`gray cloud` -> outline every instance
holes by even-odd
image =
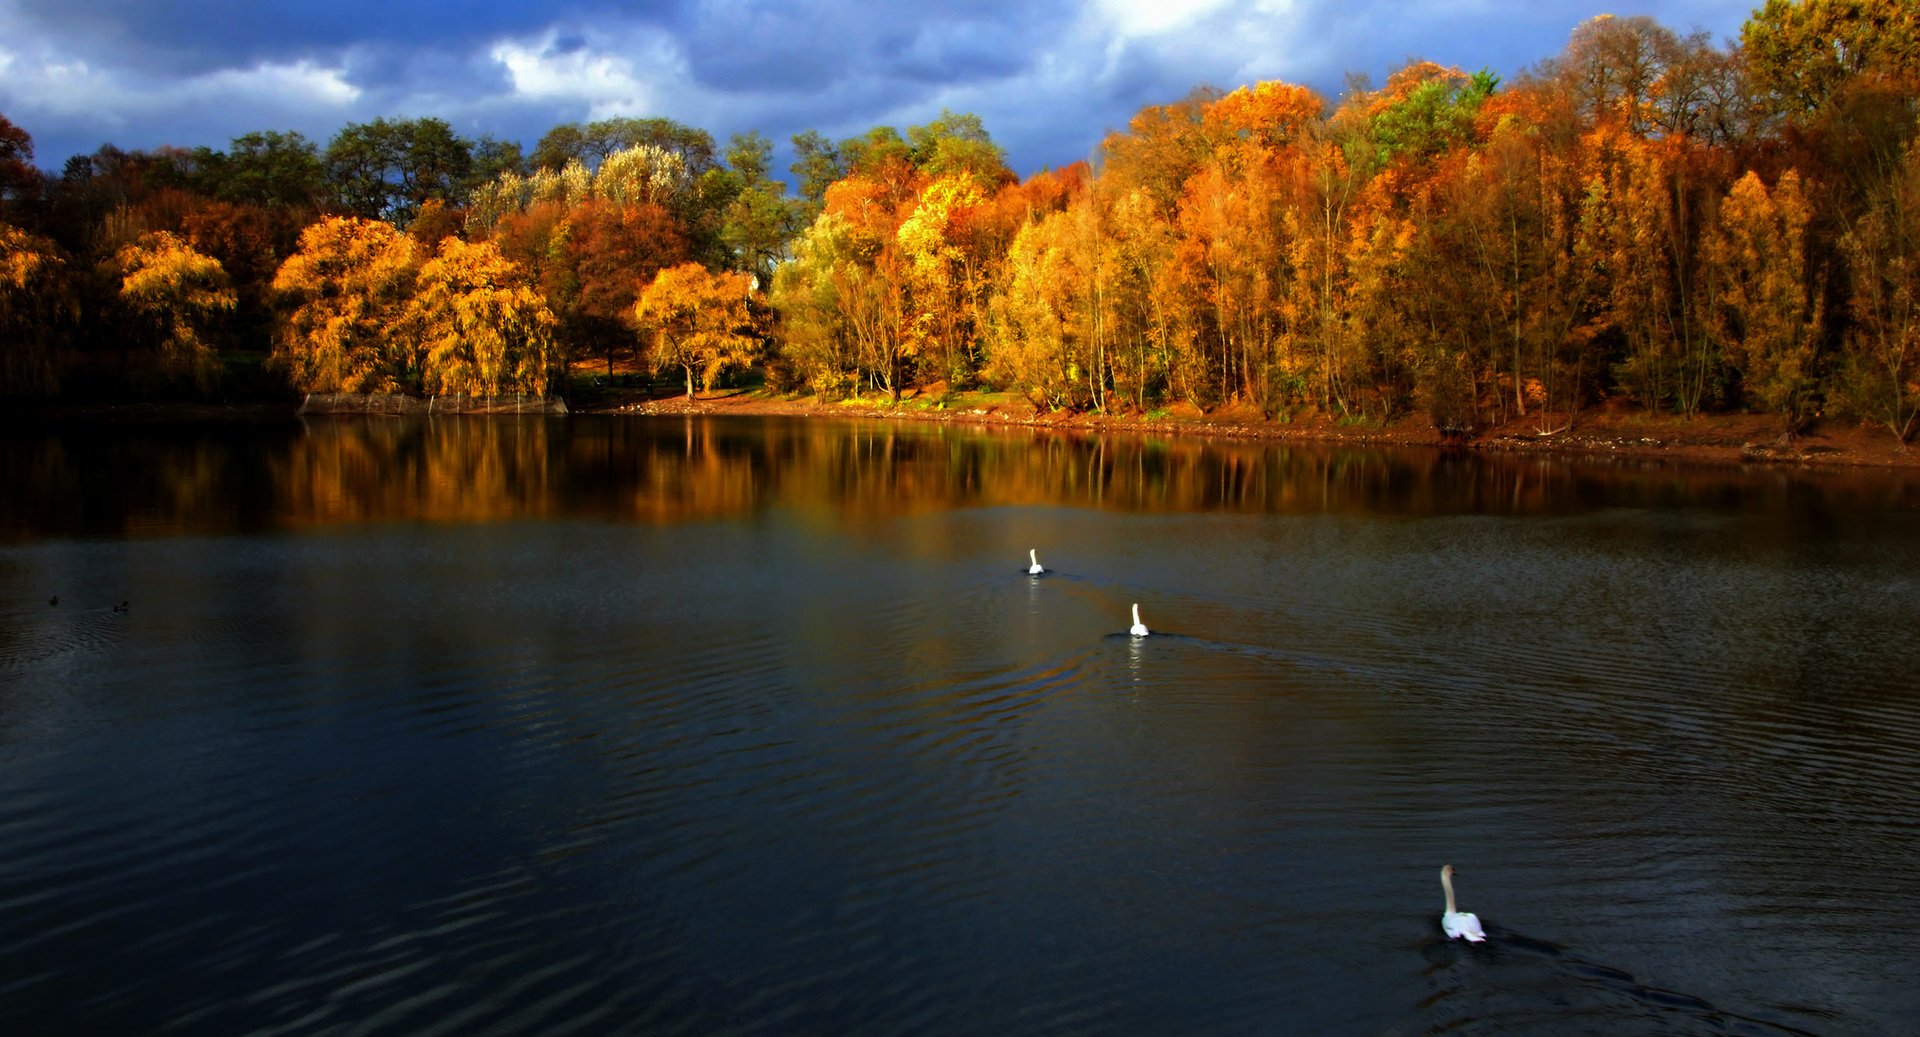
[[[1559,52],[1573,28],[1594,13],[1589,0],[1441,0],[1415,5],[1379,0],[1275,0],[1217,5],[1185,15],[1179,6],[942,0],[921,4],[723,0],[393,3],[389,0],[296,0],[268,5],[226,0],[0,0],[0,111],[34,135],[38,160],[50,168],[107,140],[124,147],[223,145],[235,135],[265,128],[295,128],[322,143],[345,124],[378,116],[442,116],[462,131],[532,142],[555,124],[610,114],[663,115],[725,135],[754,129],[780,143],[804,128],[843,137],[877,124],[923,123],[944,108],[978,112],[1021,173],[1087,158],[1106,131],[1122,126],[1142,105],[1172,102],[1201,83],[1228,88],[1263,78],[1302,82],[1334,99],[1350,70],[1376,79],[1414,56],[1511,75]],[[1614,11],[1650,14],[1677,31],[1703,27],[1720,39],[1734,34],[1749,10],[1749,0],[1679,0]],[[523,62],[516,73],[501,54]]]

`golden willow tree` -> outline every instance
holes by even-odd
[[[431,394],[495,396],[505,393],[545,395],[558,354],[554,337],[557,321],[523,270],[501,256],[491,243],[471,244],[449,237],[419,269],[415,291],[403,319],[418,335],[423,390]]]
[[[696,263],[685,263],[661,271],[641,293],[634,307],[634,323],[652,339],[650,353],[655,370],[682,369],[688,398],[694,397],[696,372],[700,375],[702,389],[709,390],[722,372],[750,364],[758,340],[749,303],[753,275],[736,272],[711,272]]]
[[[419,265],[415,240],[387,223],[351,217],[329,217],[307,228],[300,236],[300,248],[281,265],[272,287],[289,308],[275,345],[274,360],[285,368],[296,388],[309,392],[395,392],[419,385],[417,323],[405,319],[415,294]]]
[[[448,236],[431,251],[387,223],[335,216],[309,227],[301,236],[301,248],[278,270],[273,287],[290,307],[274,354],[298,388],[310,392],[416,392],[457,395],[545,394],[557,359],[556,320],[527,273],[488,243],[472,244]]]
[[[148,233],[118,251],[113,262],[121,273],[120,298],[124,307],[155,342],[163,370],[188,376],[203,389],[211,385],[219,370],[219,356],[208,335],[212,323],[235,309],[237,297],[229,276],[218,261],[197,251],[176,235],[165,231]]]

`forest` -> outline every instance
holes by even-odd
[[[664,116],[557,125],[533,145],[465,137],[431,116],[346,125],[323,146],[295,132],[248,132],[226,148],[97,149],[52,174],[34,166],[32,136],[0,114],[0,396],[14,401],[261,398],[300,392],[399,392],[427,395],[569,394],[577,380],[644,365],[692,395],[734,369],[762,371],[770,388],[824,398],[985,389],[1024,395],[1041,409],[1150,414],[1170,408],[1362,422],[1424,415],[1445,431],[1527,419],[1550,433],[1583,408],[1615,403],[1684,416],[1735,411],[1771,414],[1789,434],[1824,416],[1873,424],[1906,443],[1920,414],[1920,13],[1903,0],[1765,0],[1731,42],[1678,33],[1647,17],[1598,16],[1572,29],[1565,49],[1512,78],[1413,60],[1376,85],[1356,76],[1335,100],[1283,81],[1208,88],[1140,110],[1084,163],[1019,178],[979,118],[962,112],[835,141],[811,131],[793,137],[790,179],[775,175],[771,141],[751,132],[725,142]]]

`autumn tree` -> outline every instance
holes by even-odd
[[[1674,110],[1676,75],[1693,59],[1690,49],[1705,45],[1702,39],[1685,40],[1650,17],[1601,14],[1576,27],[1563,54],[1543,64],[1544,71],[1564,89],[1587,126],[1611,122],[1640,137],[1649,134],[1658,123],[1684,121],[1686,113]]]
[[[1909,79],[1920,72],[1920,10],[1907,0],[1768,0],[1745,21],[1740,36],[1750,76],[1764,99],[1788,116],[1803,116],[1819,109],[1851,82],[1870,72]]]
[[[606,358],[608,375],[612,375],[615,353],[631,352],[635,339],[628,320],[641,291],[662,270],[689,260],[690,248],[678,225],[664,208],[656,204],[614,205],[596,201],[572,209],[565,218],[564,237],[558,256],[571,282],[571,290],[554,301],[565,310],[567,324],[582,345],[595,349]]]
[[[688,399],[693,398],[695,373],[700,375],[702,388],[710,390],[714,380],[727,369],[750,364],[757,341],[750,307],[751,275],[737,272],[712,272],[691,261],[661,271],[641,293],[633,310],[635,324],[652,339],[650,354],[657,371],[677,367],[683,369]]]
[[[290,308],[275,345],[274,360],[288,371],[295,386],[308,392],[392,392],[419,384],[417,341],[412,322],[405,320],[419,266],[415,241],[387,223],[348,217],[330,217],[310,227],[301,235],[299,250],[282,264],[272,286]]]
[[[605,160],[618,152],[645,146],[670,155],[689,178],[698,178],[716,165],[717,154],[713,138],[706,131],[665,118],[613,117],[586,123],[564,123],[551,128],[536,144],[526,163],[534,167],[555,173],[576,161],[592,172]]]
[[[53,242],[5,223],[0,223],[0,396],[47,394],[59,387],[55,353],[62,332],[70,328],[79,313],[68,262]]]
[[[1822,318],[1820,295],[1808,274],[1807,229],[1811,214],[1796,171],[1788,170],[1769,191],[1758,175],[1749,171],[1733,186],[1722,207],[1719,220],[1706,245],[1706,257],[1718,288],[1715,327],[1727,356],[1742,376],[1744,388],[1753,402],[1784,417],[1789,435],[1798,430],[1813,410],[1815,389],[1815,354]]]
[[[926,359],[933,376],[956,384],[970,377],[974,364],[974,309],[984,288],[985,257],[976,246],[975,226],[984,216],[987,201],[973,176],[964,173],[941,176],[921,190],[894,235],[911,288],[913,330],[920,343],[916,351]]]
[[[1839,400],[1856,415],[1885,426],[1902,444],[1910,439],[1920,418],[1920,141],[1910,145],[1901,165],[1873,197],[1867,211],[1847,233],[1841,244],[1848,263],[1850,328],[1846,337],[1838,387]]]
[[[491,243],[470,244],[448,237],[419,269],[416,286],[403,314],[403,322],[415,329],[420,352],[421,388],[431,394],[495,396],[506,392],[544,396],[558,352],[553,335],[558,323],[525,271],[506,260]]]
[[[1093,255],[1076,226],[1084,217],[1075,212],[1055,212],[1024,226],[1015,238],[1006,263],[1006,280],[996,300],[997,330],[988,353],[990,375],[1003,383],[1023,390],[1039,405],[1050,409],[1083,407],[1100,398],[1095,390],[1103,376],[1094,353],[1096,338]]]
[[[34,151],[31,136],[0,114],[0,207],[16,202],[34,192],[40,182],[40,175],[32,164]],[[0,208],[0,216],[6,212],[6,208]]]
[[[214,321],[235,308],[236,298],[230,279],[218,261],[193,249],[184,239],[167,232],[154,232],[121,249],[114,260],[121,274],[120,296],[122,303],[155,342],[163,370],[191,377],[203,390],[211,385],[219,369],[218,353],[210,337]]]
[[[1103,177],[1116,177],[1115,186],[1121,190],[1144,189],[1163,217],[1171,219],[1187,181],[1213,152],[1205,132],[1204,117],[1210,105],[1222,95],[1216,90],[1202,87],[1174,104],[1145,107],[1130,120],[1126,131],[1109,134],[1102,144]]]

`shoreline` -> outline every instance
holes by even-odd
[[[988,428],[1021,428],[1090,435],[1117,434],[1235,440],[1414,447],[1581,458],[1653,460],[1719,465],[1899,472],[1920,470],[1920,447],[1899,443],[1883,427],[1824,420],[1792,440],[1782,440],[1778,420],[1766,415],[1711,415],[1689,419],[1617,407],[1592,407],[1573,416],[1553,415],[1555,428],[1543,434],[1539,415],[1488,428],[1465,437],[1447,438],[1424,417],[1412,416],[1385,424],[1317,419],[1288,423],[1224,411],[1203,414],[1189,407],[1149,416],[1039,411],[1024,399],[982,394],[941,397],[929,391],[905,394],[899,403],[873,398],[833,403],[751,389],[732,389],[695,396],[654,396],[643,390],[611,390],[569,407],[567,414],[603,416],[765,416],[964,424]],[[53,405],[12,410],[0,422],[14,426],[44,422],[294,421],[397,414],[399,409],[359,407],[303,416],[299,400],[216,404],[154,402]],[[479,417],[512,417],[514,410],[505,408]]]
[[[812,417],[933,422],[1074,432],[1459,449],[1493,453],[1673,461],[1722,465],[1920,471],[1920,448],[1897,442],[1885,428],[1824,420],[1792,440],[1782,439],[1778,420],[1766,415],[1716,415],[1691,418],[1614,408],[1591,408],[1567,419],[1554,414],[1555,430],[1540,432],[1538,416],[1484,429],[1464,438],[1447,438],[1424,417],[1408,417],[1392,423],[1341,423],[1324,419],[1289,423],[1226,414],[1177,413],[1162,417],[1118,416],[1063,412],[1041,413],[1025,402],[943,406],[904,396],[902,402],[824,403],[805,398],[772,396],[756,390],[725,390],[704,396],[609,400],[576,408],[574,413],[612,415],[715,415]]]

